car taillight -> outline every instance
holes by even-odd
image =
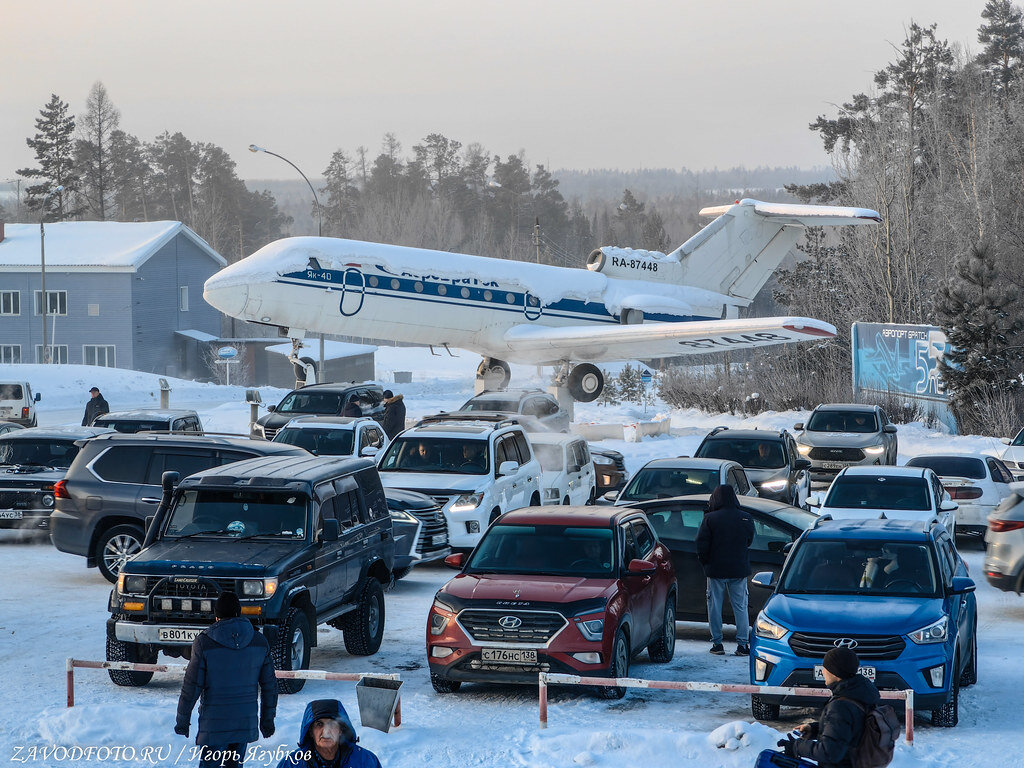
[[[964,500],[980,498],[983,494],[982,489],[972,486],[946,486],[944,490],[948,491],[952,500]]]
[[[1024,521],[998,520],[989,520],[989,526],[990,530],[996,533],[1008,532],[1009,531],[1024,529]]]
[[[22,418],[28,418],[30,410],[29,407],[23,407],[22,410]]]
[[[66,489],[66,484],[64,480],[61,480],[54,485],[53,490],[53,494],[55,498],[71,499],[70,495]]]

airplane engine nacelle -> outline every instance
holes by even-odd
[[[682,284],[682,266],[676,258],[660,252],[610,246],[605,246],[594,250],[588,257],[586,265],[588,270],[602,273],[611,278]]]

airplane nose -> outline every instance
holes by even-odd
[[[236,317],[241,317],[248,301],[248,285],[236,283],[226,284],[227,280],[219,279],[219,275],[215,275],[205,282],[204,291],[204,298],[210,305],[229,316]]]

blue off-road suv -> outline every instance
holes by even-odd
[[[861,671],[883,690],[913,689],[916,709],[931,711],[933,725],[951,727],[957,725],[959,689],[977,681],[977,610],[974,583],[948,532],[940,523],[898,519],[834,520],[823,518],[797,540],[776,585],[770,572],[756,574],[754,584],[776,589],[756,620],[751,644],[750,681],[756,685],[823,687],[822,668],[824,653],[836,646],[852,647],[861,659]],[[781,705],[818,706],[821,700],[810,697],[753,695],[751,708],[756,719],[777,720]]]

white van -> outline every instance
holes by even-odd
[[[41,396],[37,393],[33,396],[29,382],[0,381],[0,420],[13,422],[28,427],[33,427],[37,426],[35,403],[40,401]]]
[[[555,433],[530,433],[528,437],[542,468],[543,505],[593,505],[596,499],[595,470],[587,443],[581,437]]]

